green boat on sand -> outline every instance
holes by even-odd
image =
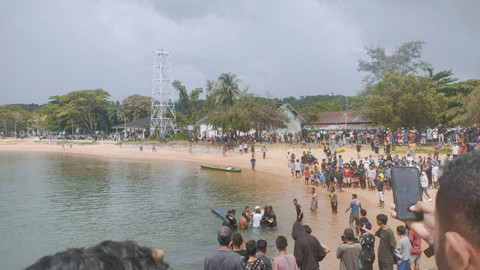
[[[200,165],[201,168],[204,169],[214,170],[228,172],[242,172],[242,169],[230,167],[216,167],[212,166]]]

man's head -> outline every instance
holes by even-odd
[[[232,233],[230,228],[226,226],[222,226],[217,232],[217,239],[221,247],[222,246],[229,246],[229,245],[232,240]]]
[[[352,194],[352,199],[357,199],[357,194]]]
[[[246,212],[242,212],[242,217],[246,217],[247,215],[247,213]]]
[[[397,233],[399,236],[403,236],[406,235],[406,227],[402,225],[398,226],[397,227]]]
[[[246,249],[248,254],[252,256],[256,256],[255,255],[257,252],[257,245],[255,241],[256,240],[251,240],[246,243]]]
[[[377,222],[377,223],[379,226],[386,225],[388,220],[388,217],[386,215],[382,214],[378,214],[376,218]]]
[[[256,245],[257,243],[257,251],[259,252],[266,253],[267,249],[267,242],[266,240],[260,239],[261,240],[257,240]]]
[[[276,238],[276,246],[278,250],[285,250],[288,245],[287,240],[287,238],[281,235]]]
[[[236,233],[234,234],[233,234],[232,238],[233,244],[234,246],[239,247],[241,246],[243,242],[243,238],[241,234],[240,233]]]
[[[365,209],[361,209],[360,214],[361,212],[361,216],[366,216],[367,215],[367,211]]]
[[[351,241],[353,241],[354,237],[354,233],[352,229],[348,228],[344,230],[344,233],[346,240]]]
[[[105,241],[97,245],[89,248],[75,248],[60,252],[41,258],[34,264],[25,269],[31,270],[76,269],[89,269],[93,270],[112,269],[130,269],[134,266],[138,266],[138,269],[153,269],[164,270],[168,269],[168,265],[158,258],[154,257],[153,250],[147,247],[138,246],[136,243],[129,241],[123,242]]]
[[[444,168],[444,175],[439,179],[440,185],[436,199],[436,210],[435,249],[437,264],[440,270],[447,269],[466,269],[469,267],[479,269],[480,265],[479,257],[480,253],[480,151],[474,151],[462,155],[447,164]]]
[[[297,205],[298,201],[297,203],[297,199],[293,199],[293,204],[296,205]]]

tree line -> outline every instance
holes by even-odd
[[[480,80],[476,79],[461,81],[454,76],[453,70],[446,70],[435,73],[432,65],[425,61],[421,60],[421,53],[424,42],[418,41],[411,41],[403,44],[389,55],[385,52],[384,48],[372,46],[365,47],[368,60],[359,60],[358,71],[366,73],[363,79],[365,87],[357,96],[362,105],[361,109],[364,115],[377,125],[396,129],[400,127],[411,128],[423,128],[444,125],[455,126],[459,125],[466,126],[477,124],[480,120]]]
[[[332,95],[317,95],[281,98],[261,97],[249,92],[248,86],[241,87],[242,83],[234,73],[223,73],[215,80],[207,81],[205,89],[198,87],[189,91],[180,81],[176,80],[171,84],[180,97],[175,103],[177,123],[181,125],[194,125],[200,120],[233,135],[240,131],[245,132],[253,129],[260,132],[284,127],[287,120],[278,107],[284,103],[289,103],[301,113],[311,125],[318,121],[318,112],[349,110],[360,111],[376,125],[392,128],[407,127],[423,128],[440,124],[453,126],[477,124],[480,120],[480,80],[476,79],[461,81],[455,77],[452,69],[436,72],[432,66],[420,57],[424,42],[414,41],[405,43],[388,55],[384,48],[372,45],[365,47],[367,59],[361,59],[358,63],[358,71],[366,74],[363,78],[364,88],[356,96]],[[25,130],[48,131],[89,134],[99,131],[110,132],[113,126],[150,116],[151,108],[151,97],[134,94],[121,101],[111,101],[108,91],[101,89],[72,91],[64,95],[51,96],[47,104],[13,104],[0,106],[0,131],[11,136],[25,134]],[[199,97],[205,93],[205,100]]]
[[[297,99],[293,97],[282,99],[261,97],[249,92],[247,86],[241,88],[242,83],[234,73],[223,73],[216,80],[207,81],[205,90],[199,87],[189,91],[180,81],[176,80],[172,83],[172,87],[177,91],[179,98],[175,103],[177,124],[182,125],[194,125],[201,120],[234,136],[239,132],[247,132],[253,129],[258,133],[284,127],[288,120],[283,112],[279,108],[282,103],[291,102],[298,106],[307,114],[314,116],[313,112],[319,108],[325,110],[340,107],[340,100],[345,100],[345,97],[331,95],[304,97]],[[84,90],[72,91],[64,95],[51,96],[48,103],[42,105],[34,104],[14,104],[0,106],[0,132],[13,136],[25,136],[28,128],[30,135],[35,131],[41,133],[48,131],[72,133],[90,134],[100,131],[111,132],[113,126],[151,116],[151,97],[135,94],[129,96],[120,102],[111,101],[109,92],[100,88],[92,90]],[[205,92],[205,99],[200,99],[200,95]]]

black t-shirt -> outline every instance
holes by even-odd
[[[365,223],[369,222],[368,218],[364,217],[361,217],[358,221],[357,223],[360,228],[362,228]]]
[[[361,145],[357,145],[356,148],[358,153],[359,152],[361,151]]]
[[[230,228],[236,228],[237,223],[235,217],[231,216],[228,216],[228,217],[230,224]]]
[[[300,216],[301,210],[301,206],[302,205],[299,204],[295,205],[295,206],[297,214],[297,218],[298,216],[302,217],[303,216],[303,212]]]
[[[237,251],[233,251],[235,252],[242,256],[244,261],[244,262],[248,261],[249,257],[248,252],[245,250],[241,250]]]
[[[378,181],[377,186],[377,190],[380,192],[382,192],[384,188],[384,181]]]

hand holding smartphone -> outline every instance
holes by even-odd
[[[408,209],[419,201],[422,201],[422,188],[420,182],[420,172],[417,168],[413,167],[392,167],[393,188],[393,192],[395,207],[396,205],[397,218],[401,220],[423,220],[423,212],[413,212]]]

